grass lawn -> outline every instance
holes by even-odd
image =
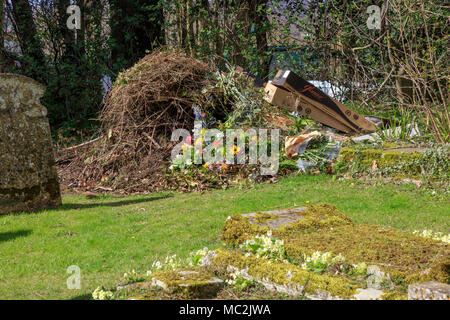
[[[113,288],[125,271],[133,269],[145,271],[155,258],[173,254],[186,257],[189,252],[206,246],[213,248],[220,245],[220,232],[226,217],[233,214],[284,208],[296,205],[303,206],[307,201],[311,203],[330,202],[357,222],[383,225],[410,231],[424,228],[448,233],[450,229],[449,197],[434,198],[411,184],[399,186],[393,185],[370,186],[350,181],[334,181],[328,176],[296,176],[283,179],[274,184],[260,184],[251,189],[236,189],[186,194],[156,194],[145,196],[131,196],[127,197],[107,196],[89,200],[82,196],[64,196],[63,207],[34,214],[0,216],[0,299],[64,299],[87,298],[98,285]],[[69,276],[65,270],[71,265],[80,266],[82,290],[67,290],[66,281]]]

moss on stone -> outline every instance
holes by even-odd
[[[383,148],[387,149],[391,148],[395,148],[399,146],[397,143],[391,142],[383,142],[382,145]]]
[[[243,255],[237,250],[233,250],[217,249],[215,258],[212,261],[212,267],[216,273],[228,273],[227,267],[231,266],[240,270],[245,269],[247,274],[258,281],[267,281],[274,284],[288,287],[303,286],[303,293],[312,295],[316,295],[320,292],[324,292],[334,297],[347,298],[351,298],[356,292],[356,288],[346,279],[339,277],[334,277],[327,275],[321,275],[308,271],[304,270],[298,266],[290,264],[278,262],[271,262],[265,259],[252,256],[247,257]]]
[[[450,283],[450,245],[401,231],[369,225],[354,225],[350,219],[332,205],[322,204],[308,207],[305,211],[296,213],[303,218],[287,226],[283,226],[273,230],[273,236],[284,241],[287,258],[295,262],[301,263],[304,254],[309,255],[316,251],[325,252],[331,252],[335,255],[342,254],[350,265],[362,262],[379,266],[381,271],[388,273],[393,282],[408,284],[423,281],[437,281],[445,283]],[[236,246],[255,235],[267,233],[268,227],[250,223],[248,217],[237,215],[229,218],[225,223],[222,238],[227,244]],[[273,218],[268,215],[261,214],[260,221]],[[251,219],[255,220],[255,215]]]
[[[310,254],[315,251],[328,252],[335,254],[341,254],[346,258],[346,262],[352,264],[363,262],[378,265],[382,271],[389,273],[393,281],[402,281],[409,283],[434,280],[446,283],[450,281],[450,249],[448,244],[410,234],[405,232],[369,225],[343,225],[323,229],[319,232],[291,234],[281,238],[285,241],[285,247],[287,256],[295,260],[301,261],[303,254]]]
[[[304,218],[288,226],[283,226],[273,231],[275,236],[283,239],[290,235],[299,233],[312,232],[325,228],[329,228],[334,226],[347,225],[351,225],[353,224],[352,220],[341,212],[333,205],[327,203],[309,206],[304,212],[298,213],[300,215]]]
[[[380,297],[381,300],[408,300],[408,296],[407,293],[403,293],[396,291],[391,291],[393,292],[389,292],[385,293],[382,295]]]
[[[427,149],[411,147],[399,148],[394,150],[372,149],[358,149],[347,147],[342,148],[340,154],[334,167],[336,171],[341,172],[347,170],[354,174],[374,173],[401,179],[408,178],[421,178],[425,177],[440,180],[448,180],[450,177],[450,145],[446,144]],[[376,170],[371,169],[375,161],[376,163]]]
[[[226,244],[231,245],[237,245],[254,236],[260,234],[267,232],[270,229],[266,226],[262,226],[250,223],[247,218],[240,215],[234,215],[226,220],[223,230],[222,235],[222,239]]]
[[[0,191],[0,214],[7,214],[11,212],[36,211],[47,208],[52,208],[61,204],[61,199],[50,129],[48,122],[46,108],[40,104],[39,100],[43,95],[45,88],[32,79],[22,76],[11,74],[0,74]]]
[[[375,149],[356,150],[348,147],[343,147],[338,158],[348,164],[352,163],[357,163],[366,168],[370,168],[375,160],[378,168],[383,169],[394,166],[400,167],[398,165],[404,164],[401,168],[401,173],[411,175],[416,175],[421,173],[421,162],[424,158],[424,154],[416,152],[406,152],[389,150]]]
[[[260,212],[262,213],[257,213],[257,215],[253,218],[252,219],[256,222],[262,224],[263,224],[271,220],[276,219],[279,217],[276,215],[266,213]]]
[[[213,296],[221,286],[221,283],[215,282],[214,283],[215,277],[204,269],[194,268],[195,269],[174,270],[166,270],[158,271],[152,274],[152,280],[157,280],[165,284],[168,291],[177,294],[181,294],[188,298],[192,298],[194,297],[199,298],[204,297],[204,298]]]
[[[298,232],[314,231],[325,227],[329,227],[341,225],[352,224],[351,219],[338,210],[333,205],[327,204],[309,205],[306,210],[301,212],[294,213],[303,218],[287,226],[282,226],[273,230],[274,236],[282,238],[286,235]],[[266,233],[270,227],[259,225],[269,220],[278,218],[277,216],[265,213],[257,213],[255,217],[245,217],[241,215],[234,215],[227,219],[223,228],[222,239],[227,245],[237,245],[257,235]],[[250,223],[250,219],[259,224]]]

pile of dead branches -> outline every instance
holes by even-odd
[[[155,52],[145,57],[130,69],[119,75],[112,89],[105,99],[104,108],[100,115],[101,127],[100,138],[93,142],[68,151],[59,157],[58,164],[62,184],[72,188],[81,188],[92,189],[99,185],[112,190],[136,191],[136,189],[151,189],[151,185],[157,182],[165,161],[169,160],[171,150],[176,142],[170,142],[171,134],[175,129],[182,128],[192,130],[195,118],[192,105],[200,105],[205,111],[211,103],[209,98],[212,92],[206,93],[206,89],[214,87],[207,64],[178,52]]]

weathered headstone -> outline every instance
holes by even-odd
[[[46,108],[40,104],[40,99],[43,95],[45,88],[37,82],[29,78],[20,75],[0,73],[0,214],[5,214],[13,212],[28,212],[55,207],[61,204],[61,199],[58,179],[55,164],[52,141]]]

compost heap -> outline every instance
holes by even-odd
[[[193,105],[201,106],[202,111],[212,115],[217,119],[222,118],[233,109],[233,105],[226,101],[220,87],[216,85],[210,69],[206,63],[177,52],[155,52],[145,57],[134,66],[119,75],[110,92],[105,99],[104,106],[99,118],[101,125],[100,136],[95,142],[60,151],[57,163],[62,189],[72,189],[98,191],[118,191],[122,193],[139,192],[151,192],[170,189],[179,189],[180,182],[175,183],[167,173],[172,149],[178,142],[170,141],[173,130],[182,128],[192,130],[194,125],[195,117]],[[220,180],[215,184],[223,184]]]

